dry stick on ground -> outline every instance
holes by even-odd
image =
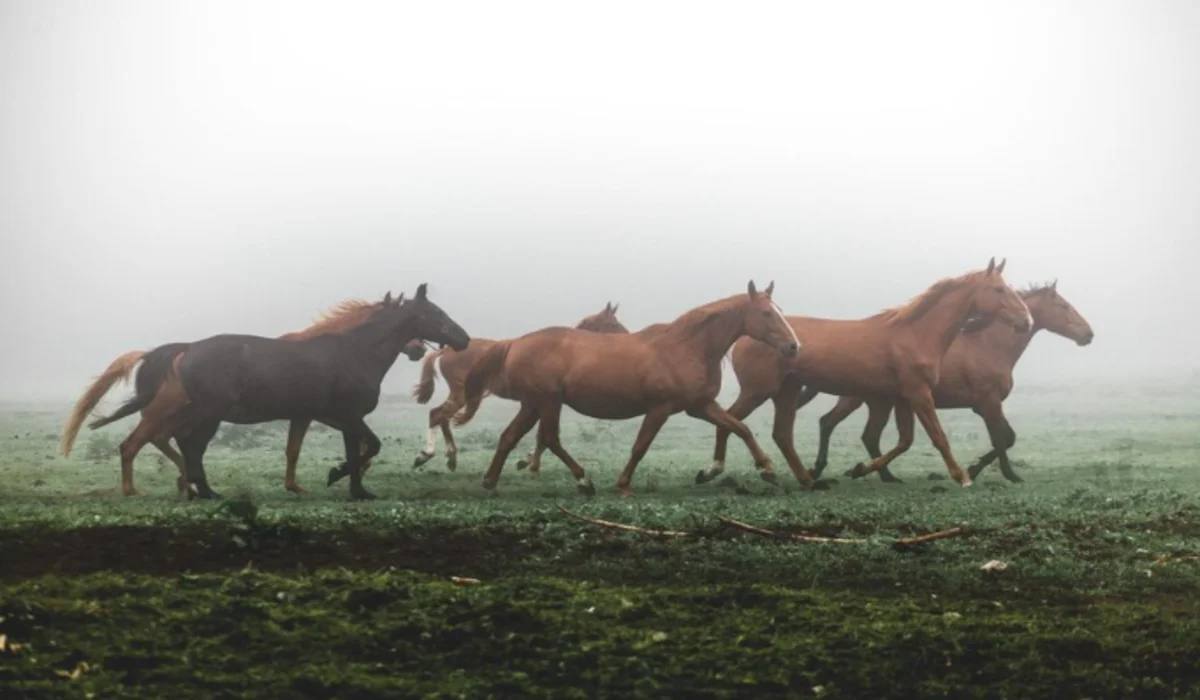
[[[1200,560],[1200,554],[1187,554],[1183,555],[1164,555],[1156,560],[1153,565],[1161,566],[1169,563],[1196,560]]]
[[[559,510],[572,517],[581,521],[604,527],[643,534],[651,536],[668,537],[686,537],[695,536],[695,534],[687,531],[661,530],[653,530],[625,524],[591,518],[574,513],[567,509],[563,505],[558,505]]]
[[[957,536],[962,534],[966,531],[961,527],[958,527],[950,529],[931,533],[924,535],[914,537],[899,539],[892,544],[898,548],[902,548],[920,544],[931,541]]]
[[[751,533],[771,537],[806,543],[862,543],[866,541],[862,539],[836,538],[814,536],[775,532],[723,517],[718,520],[727,525]]]

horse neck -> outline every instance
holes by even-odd
[[[377,317],[368,322],[351,329],[343,334],[369,363],[372,374],[377,374],[380,381],[392,367],[407,344],[416,336],[417,318],[401,310],[389,313],[382,314],[382,318]]]
[[[720,360],[727,354],[734,343],[745,334],[744,325],[745,305],[733,305],[725,309],[714,311],[698,322],[677,322],[660,335],[688,348],[695,355],[703,357],[706,362],[719,364]]]
[[[953,343],[970,314],[972,307],[973,286],[968,285],[947,291],[934,306],[912,322],[911,326],[916,332],[919,344],[938,358],[942,357]]]

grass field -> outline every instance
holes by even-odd
[[[0,697],[593,697],[642,696],[719,697],[779,695],[838,697],[1200,697],[1200,559],[1200,496],[1200,385],[1188,385],[1019,386],[1006,408],[1019,435],[1014,464],[1027,483],[1009,486],[992,467],[967,491],[951,483],[925,436],[893,468],[903,485],[840,477],[862,454],[857,441],[866,411],[844,423],[832,447],[829,491],[800,493],[789,476],[782,491],[757,480],[745,448],[733,441],[726,480],[696,487],[693,475],[708,464],[713,432],[683,415],[672,419],[637,472],[634,499],[619,499],[614,486],[638,422],[605,423],[565,416],[564,443],[592,473],[600,494],[590,500],[578,495],[564,466],[548,456],[536,482],[510,462],[495,498],[480,489],[481,474],[514,404],[491,399],[474,422],[460,430],[459,470],[447,473],[440,455],[419,471],[410,466],[424,439],[425,408],[400,398],[386,403],[369,419],[386,444],[365,482],[381,499],[369,504],[348,502],[345,481],[326,490],[325,473],[337,460],[340,437],[314,426],[301,457],[300,479],[311,492],[297,498],[282,489],[285,424],[223,429],[207,458],[210,483],[227,498],[221,503],[180,503],[174,496],[174,468],[148,447],[135,472],[142,497],[120,497],[116,447],[132,423],[82,435],[70,460],[55,455],[66,404],[5,404],[0,420]],[[970,412],[941,412],[956,453],[965,464],[987,448],[984,427]],[[722,516],[777,530],[866,540],[862,542],[803,544],[743,533],[720,523]],[[658,538],[597,527],[565,516],[559,504],[589,517],[695,533],[692,537]],[[831,402],[825,397],[800,413],[797,442],[807,461],[815,454],[816,419]],[[962,526],[965,535],[898,551],[893,539]],[[769,409],[748,421],[785,476],[788,472],[769,438]],[[980,568],[993,559],[1008,565],[1000,571]]]

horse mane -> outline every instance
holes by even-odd
[[[346,300],[319,314],[310,326],[300,331],[293,332],[281,337],[285,339],[303,336],[314,336],[341,331],[361,320],[361,316],[364,312],[372,310],[379,303],[362,300]]]
[[[977,279],[986,273],[982,271],[976,271],[953,277],[944,278],[936,282],[923,292],[903,305],[884,310],[876,316],[884,318],[889,325],[905,325],[913,323],[918,320],[938,303],[945,295],[960,288]]]
[[[1054,283],[1052,282],[1047,282],[1045,283],[1037,284],[1035,283],[1027,285],[1026,287],[1019,291],[1019,295],[1024,299],[1032,298],[1048,292],[1052,287]]]

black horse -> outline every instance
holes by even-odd
[[[132,471],[132,459],[148,441],[174,436],[186,465],[189,498],[220,498],[208,485],[202,458],[221,422],[251,424],[277,420],[307,420],[319,422],[343,432],[346,460],[330,470],[329,484],[349,474],[352,499],[374,499],[362,485],[361,466],[379,453],[381,443],[363,419],[377,407],[382,381],[403,349],[414,337],[462,351],[470,340],[466,332],[426,296],[426,284],[421,284],[413,300],[376,313],[369,321],[349,331],[300,340],[285,340],[249,335],[222,334],[185,345],[177,344],[148,352],[139,368],[135,387],[157,387],[157,392],[139,392],[110,416],[91,422],[93,430],[144,409],[142,420],[122,446],[122,469]]]

